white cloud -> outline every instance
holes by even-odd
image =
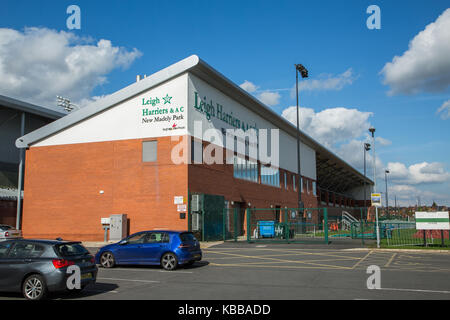
[[[371,126],[367,119],[374,114],[370,112],[363,112],[356,109],[350,109],[342,107],[326,109],[316,113],[313,109],[300,107],[300,128],[309,135],[325,146],[330,147],[338,143],[361,137],[367,130]],[[296,106],[291,106],[282,111],[282,116],[295,125],[296,125]]]
[[[260,101],[269,106],[273,106],[279,104],[279,101],[281,97],[279,93],[275,92],[273,92],[265,91],[258,95],[257,97]]]
[[[364,142],[373,143],[372,138],[367,130],[371,125],[369,120],[373,113],[346,108],[330,108],[316,113],[312,108],[300,108],[300,129],[335,153],[354,167],[362,172],[364,167]],[[407,167],[404,163],[396,162],[391,162],[386,165],[380,158],[377,153],[375,160],[377,191],[384,190],[385,169],[391,170],[388,176],[390,200],[391,202],[396,194],[406,205],[408,201],[414,204],[416,197],[420,196],[425,200],[435,199],[441,203],[449,203],[450,195],[421,190],[416,187],[431,184],[441,184],[440,188],[447,188],[445,183],[450,182],[450,173],[446,171],[443,164],[435,162],[431,163],[424,162],[411,165]],[[373,149],[366,153],[366,176],[374,180],[374,162]],[[281,115],[296,126],[296,106],[285,109]],[[376,136],[376,150],[392,144],[391,140]]]
[[[441,119],[446,120],[446,119],[450,119],[450,100],[446,100],[442,105],[437,111],[438,114],[441,113]]]
[[[401,184],[389,186],[388,193],[389,191],[389,206],[394,205],[394,200],[396,197],[398,206],[413,206],[418,204],[420,198],[421,205],[431,205],[434,201],[441,205],[449,204],[448,194],[439,193],[428,191],[424,191],[419,189],[414,186]]]
[[[279,103],[281,96],[278,92],[274,92],[270,90],[267,90],[262,92],[255,96],[260,100],[260,101],[269,106],[273,106],[279,104]],[[249,81],[245,80],[240,86],[243,90],[247,91],[247,92],[255,94],[259,88],[259,86],[258,86],[253,83]]]
[[[242,89],[250,93],[255,92],[259,87],[252,83],[252,82],[245,80],[240,86]]]
[[[338,91],[342,89],[347,85],[351,85],[357,77],[354,75],[353,70],[350,68],[341,74],[336,75],[328,74],[323,74],[318,77],[318,79],[309,79],[309,78],[299,81],[299,91],[315,91],[334,90]],[[296,94],[296,85],[291,89],[291,97],[294,97]]]
[[[409,49],[400,56],[395,56],[392,61],[386,64],[381,72],[384,76],[384,84],[391,86],[389,94],[412,94],[424,91],[427,92],[437,92],[446,90],[450,85],[450,8],[444,11],[437,19],[436,21],[427,25],[425,29],[416,35],[409,44]]]
[[[414,164],[408,167],[407,168],[405,164],[396,162],[390,162],[387,166],[388,170],[390,171],[389,178],[396,183],[414,185],[428,183],[441,183],[445,182],[450,181],[450,173],[445,171],[444,164],[436,162],[432,163],[425,162]]]
[[[381,137],[377,137],[375,138],[377,143],[378,144],[382,146],[387,146],[392,144],[393,143],[389,140]]]
[[[120,47],[114,47],[109,40],[102,39],[95,43],[90,39],[79,37],[72,33],[35,27],[31,28],[25,28],[23,32],[5,28],[0,28],[0,86],[1,94],[25,100],[37,104],[50,107],[55,106],[56,95],[61,95],[67,97],[77,104],[90,98],[90,94],[95,87],[107,81],[106,75],[116,68],[126,68],[136,59],[142,55],[136,48],[130,51]]]
[[[318,79],[311,79],[313,80],[308,79],[304,80],[299,83],[299,90],[307,91],[318,90],[341,90],[344,86],[352,84],[355,79],[352,69],[351,68],[340,74],[336,76],[332,75],[323,75]]]

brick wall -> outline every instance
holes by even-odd
[[[25,237],[46,238],[61,237],[65,239],[97,241],[103,240],[103,230],[99,220],[103,217],[123,213],[128,215],[130,233],[156,228],[187,229],[187,219],[180,219],[174,203],[173,196],[183,196],[187,198],[187,165],[173,165],[170,158],[172,146],[178,142],[172,142],[170,137],[158,138],[158,158],[156,163],[142,163],[142,139],[41,147],[33,147],[27,150],[24,190],[23,231]],[[102,195],[99,190],[105,191]]]
[[[16,201],[4,200],[0,200],[0,223],[10,225],[14,227],[16,226],[16,221],[17,203]]]
[[[287,190],[284,183],[284,171],[280,169],[280,188],[234,178],[232,165],[176,165],[172,163],[171,156],[172,149],[177,143],[169,137],[155,139],[145,139],[158,141],[158,158],[156,163],[142,163],[142,139],[40,147],[33,147],[27,150],[24,191],[23,232],[25,237],[44,238],[53,238],[60,237],[64,239],[96,241],[103,241],[103,230],[99,219],[122,213],[129,215],[129,233],[157,228],[187,229],[187,219],[181,219],[174,203],[174,196],[183,196],[187,199],[189,192],[223,195],[226,200],[246,203],[251,202],[251,207],[261,208],[280,207],[297,207],[297,191],[293,189],[292,173],[288,172]],[[317,198],[305,188],[302,198],[306,208],[317,207]]]

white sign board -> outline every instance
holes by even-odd
[[[177,211],[180,212],[186,212],[187,210],[187,205],[185,204],[181,205],[177,205]]]
[[[381,207],[382,206],[381,201],[381,194],[379,193],[372,193],[371,196],[371,200],[372,206],[379,207]]]
[[[184,197],[182,196],[175,196],[174,199],[174,204],[177,205],[184,204]]]
[[[416,230],[450,230],[449,216],[449,212],[415,212],[416,226]]]

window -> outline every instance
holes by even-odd
[[[194,164],[202,164],[203,162],[203,146],[201,141],[193,139],[191,145],[191,163]]]
[[[87,254],[88,252],[86,248],[84,248],[81,244],[75,243],[71,243],[73,244],[66,244],[58,245],[56,246],[57,250],[61,255],[65,257],[68,256],[80,255]]]
[[[167,233],[157,232],[150,232],[152,233],[148,233],[146,237],[146,243],[165,243],[169,242],[169,237]]]
[[[313,181],[312,183],[312,187],[313,195],[316,196],[317,196],[317,192],[316,188],[317,190],[316,185],[316,181]]]
[[[293,179],[293,190],[296,191],[297,190],[296,181],[295,175],[292,175]]]
[[[284,188],[287,189],[288,189],[287,184],[287,174],[288,173],[284,172]]]
[[[234,177],[237,178],[246,180],[254,182],[258,182],[258,167],[257,162],[245,159],[235,156],[234,159],[234,163],[233,167]]]
[[[0,231],[5,231],[13,229],[13,227],[8,225],[0,225]]]
[[[277,187],[280,187],[280,180],[279,169],[277,168],[268,167],[262,166],[261,169],[261,183],[264,184]]]
[[[31,243],[23,243],[19,242],[14,245],[9,254],[10,259],[11,258],[26,258],[39,257],[43,254],[44,250],[43,246]]]
[[[142,145],[142,156],[143,162],[156,162],[157,160],[157,142],[156,140],[154,141],[144,141]]]
[[[195,242],[197,240],[193,234],[191,233],[181,233],[180,236],[181,241],[184,242]]]
[[[135,235],[129,238],[127,242],[129,244],[141,244],[145,242],[145,239],[147,235],[147,233],[142,233]]]
[[[0,258],[5,258],[7,254],[9,249],[11,246],[11,242],[7,243],[0,244]]]
[[[304,194],[304,182],[303,177],[301,177],[300,186],[302,194],[303,192]]]

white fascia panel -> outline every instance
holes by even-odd
[[[110,141],[183,135],[187,135],[187,73],[169,81],[125,101],[59,132],[34,144],[33,147]]]

